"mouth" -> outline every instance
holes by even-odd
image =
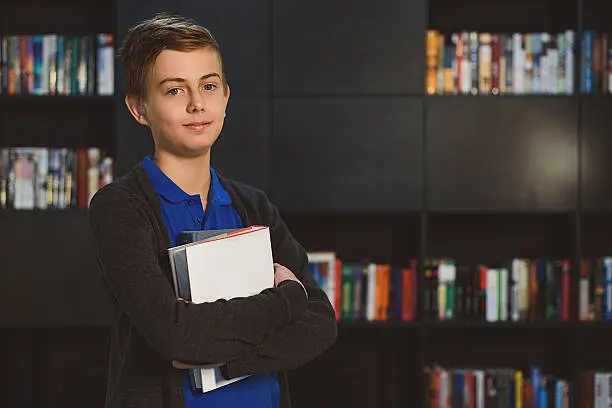
[[[192,122],[182,125],[190,130],[196,131],[200,131],[203,130],[209,126],[213,122],[207,121],[203,121],[201,122]]]

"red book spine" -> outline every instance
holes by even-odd
[[[501,47],[500,34],[492,34],[492,66],[491,64],[492,71],[492,94],[495,95],[499,94],[500,88],[500,65]]]

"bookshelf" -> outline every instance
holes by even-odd
[[[341,321],[338,342],[325,354],[290,374],[294,407],[379,407],[424,406],[427,388],[422,368],[437,363],[447,367],[507,365],[527,370],[532,363],[571,382],[575,403],[585,391],[578,374],[583,370],[612,368],[606,353],[612,329],[606,322],[578,322],[579,259],[611,255],[612,200],[609,155],[612,102],[609,94],[580,93],[582,30],[609,31],[610,6],[598,0],[404,0],[383,6],[364,0],[346,4],[317,0],[237,0],[194,3],[188,0],[135,2],[129,5],[108,0],[84,3],[68,0],[55,4],[40,0],[0,0],[0,34],[61,33],[75,35],[110,32],[120,41],[130,25],[161,10],[191,15],[212,29],[221,44],[232,92],[225,128],[214,150],[214,165],[229,175],[264,189],[279,208],[292,232],[308,250],[336,250],[342,259],[406,265],[416,257],[422,266],[427,258],[450,257],[463,264],[488,263],[492,265],[516,257],[572,260],[570,322],[500,323],[426,320],[420,289],[417,322],[385,322]],[[109,316],[105,296],[95,270],[84,209],[48,211],[0,211],[0,231],[15,231],[0,248],[0,310],[11,311],[0,315],[0,354],[17,373],[0,386],[0,395],[9,395],[10,406],[67,407],[102,403]],[[573,94],[427,95],[425,91],[425,34],[429,28],[449,34],[463,30],[522,33],[576,31]],[[108,96],[0,96],[0,147],[101,145],[115,158],[117,175],[123,174],[153,148],[146,130],[132,121],[120,95]],[[77,380],[92,395],[67,393],[67,384]],[[37,380],[46,385],[36,393],[26,393]],[[44,251],[45,257],[29,257],[31,247]],[[34,6],[41,13],[22,19]],[[123,79],[117,71],[116,87],[122,89]],[[36,369],[39,361],[45,361],[45,372]],[[27,262],[11,262],[15,253]],[[71,258],[73,267],[62,267]]]
[[[0,228],[2,232],[0,256],[0,293],[2,312],[0,316],[0,356],[6,364],[1,371],[4,380],[0,388],[0,397],[3,406],[22,407],[42,407],[75,406],[88,401],[101,406],[100,395],[104,396],[108,335],[108,311],[104,306],[108,301],[99,277],[95,272],[95,264],[85,208],[25,210],[0,209]],[[101,148],[113,159],[117,152],[113,96],[90,93],[84,95],[9,93],[5,86],[0,95],[0,148],[22,148],[77,149],[91,146]],[[96,0],[85,2],[66,0],[59,2],[40,0],[0,0],[0,37],[53,35],[69,37],[92,37],[100,33],[116,33],[116,4],[111,0]],[[93,76],[87,75],[87,81],[97,86],[95,71]],[[74,386],[81,389],[80,401],[75,400]]]

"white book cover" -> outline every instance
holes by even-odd
[[[192,303],[212,302],[222,299],[228,300],[238,297],[246,297],[255,295],[266,289],[274,286],[274,270],[269,228],[264,226],[255,226],[237,230],[213,239],[186,245],[185,249],[188,269]],[[240,377],[229,380],[223,379],[219,369],[201,369],[202,391],[207,392],[245,378]]]

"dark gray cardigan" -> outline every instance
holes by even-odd
[[[308,301],[299,283],[291,282],[264,291],[257,296],[203,304],[188,304],[177,301],[172,286],[171,270],[167,253],[170,243],[155,191],[142,166],[137,164],[129,173],[98,191],[90,203],[90,223],[96,247],[99,268],[114,305],[114,313],[105,408],[145,407],[150,408],[184,408],[182,371],[172,367],[173,360],[191,364],[222,361],[227,362],[222,371],[226,378],[266,372],[278,372],[281,383],[281,408],[291,407],[285,370],[300,366],[325,351],[336,340],[337,328],[332,305],[311,276],[305,250],[292,236],[276,209],[262,191],[219,174],[219,179],[228,192],[245,226],[265,225],[270,227],[274,261],[288,267],[308,290]]]

